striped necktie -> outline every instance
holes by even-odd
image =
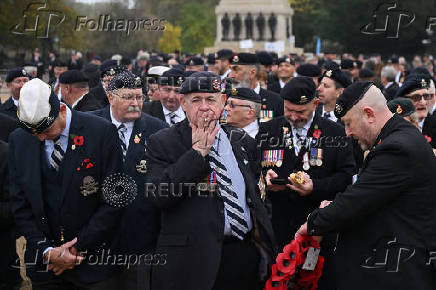
[[[53,140],[54,144],[54,148],[50,157],[50,160],[49,160],[51,167],[58,171],[65,154],[64,150],[63,150],[61,145],[60,136],[58,136]]]
[[[172,125],[176,124],[175,117],[177,116],[175,112],[172,112],[167,115],[170,117],[170,126],[174,126]]]
[[[323,116],[325,118],[330,119],[331,115],[330,116],[330,112],[325,112]]]
[[[245,219],[244,215],[244,211],[239,202],[238,197],[236,193],[232,187],[232,182],[228,175],[227,169],[221,161],[223,161],[214,147],[212,147],[209,156],[209,161],[211,168],[215,170],[217,178],[217,183],[220,194],[224,202],[224,206],[226,210],[230,225],[233,236],[237,237],[238,239],[243,240],[245,235],[248,231],[248,225]]]
[[[123,155],[123,162],[126,156],[127,151],[127,147],[125,139],[125,136],[127,132],[127,129],[125,125],[123,124],[122,124],[118,127],[118,131],[120,142]]]

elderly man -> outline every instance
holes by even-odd
[[[11,205],[18,231],[26,238],[27,242],[25,257],[26,273],[32,281],[33,289],[82,289],[111,289],[107,280],[113,272],[107,266],[104,248],[111,243],[123,209],[117,205],[118,200],[125,197],[117,194],[110,184],[104,186],[106,178],[115,178],[122,170],[122,155],[115,127],[108,122],[92,115],[71,110],[65,104],[61,103],[48,85],[38,79],[32,79],[21,88],[18,119],[22,129],[15,130],[10,137],[9,165]]]
[[[5,80],[6,81],[6,85],[10,92],[11,96],[6,102],[0,105],[0,113],[3,113],[11,117],[15,120],[17,120],[17,109],[19,101],[20,95],[20,91],[24,84],[29,81],[29,77],[26,71],[23,68],[19,67],[10,70]]]
[[[171,126],[185,119],[185,114],[180,104],[180,100],[183,96],[179,93],[180,86],[184,80],[185,72],[181,70],[173,68],[163,73],[158,79],[158,87],[160,100],[152,101],[144,104],[142,110],[146,113],[154,117],[161,119]]]
[[[127,174],[134,179],[138,187],[139,194],[126,208],[121,221],[120,229],[117,235],[115,246],[117,251],[126,255],[146,256],[154,253],[160,222],[159,211],[144,196],[144,177],[147,170],[147,165],[145,159],[145,146],[150,136],[168,125],[160,120],[141,112],[144,96],[142,92],[142,81],[132,73],[127,71],[115,76],[109,84],[108,89],[109,106],[93,113],[113,123],[118,129],[121,147],[124,157],[124,169]],[[136,290],[140,284],[143,290],[150,290],[150,268],[143,264],[148,261],[138,261],[137,265],[129,265],[114,283],[118,284],[119,289]]]
[[[227,93],[227,100],[225,108],[226,112],[226,123],[236,128],[242,129],[251,137],[255,139],[259,129],[258,117],[260,113],[261,107],[261,101],[260,96],[250,89],[246,88],[234,88]]]
[[[351,80],[347,74],[338,69],[334,70],[328,70],[324,72],[320,79],[320,83],[317,90],[318,94],[319,102],[320,103],[317,108],[317,112],[323,117],[331,120],[337,123],[338,119],[334,116],[334,109],[336,101],[340,94],[342,94],[343,90],[351,84]]]
[[[395,96],[399,88],[399,84],[395,82],[395,80],[397,72],[395,68],[393,66],[387,65],[382,68],[381,73],[381,82],[383,86],[383,92],[388,102],[392,100]]]
[[[78,111],[91,111],[96,110],[101,108],[100,103],[95,99],[91,97],[88,93],[89,89],[88,84],[88,78],[81,71],[77,70],[70,70],[63,73],[59,76],[59,80],[62,93],[62,101],[66,104],[71,108]]]
[[[422,133],[433,148],[436,148],[436,117],[429,114],[429,103],[435,96],[429,93],[430,84],[430,80],[429,76],[425,75],[420,75],[412,74],[407,77],[401,87],[398,91],[396,97],[403,97],[411,99],[416,109],[418,117],[418,128]]]
[[[285,116],[274,119],[262,125],[257,137],[258,143],[261,150],[261,164],[266,175],[266,183],[268,191],[268,196],[272,206],[272,223],[280,248],[289,243],[295,233],[311,211],[318,207],[321,201],[334,198],[337,193],[342,191],[351,183],[355,168],[351,142],[345,136],[344,130],[341,125],[321,117],[314,112],[319,102],[315,97],[316,88],[311,78],[307,77],[295,77],[282,90],[281,95],[284,99]],[[323,253],[326,259],[323,276],[320,282],[320,289],[328,289],[335,284],[334,269],[334,252],[335,236],[331,235],[322,243]],[[298,171],[305,172],[305,182],[301,184],[294,182],[286,183],[290,174]]]
[[[306,223],[300,228],[296,235],[323,235],[339,230],[336,252],[337,289],[419,289],[428,290],[436,288],[435,263],[434,255],[436,228],[436,196],[434,195],[436,162],[431,148],[413,125],[401,117],[390,112],[383,94],[373,83],[366,82],[350,85],[339,98],[334,113],[343,121],[347,135],[357,139],[362,149],[370,151],[366,158],[362,169],[356,182],[341,193],[330,203],[324,202],[322,208],[314,210],[308,217]]]
[[[260,122],[265,122],[275,117],[282,116],[283,114],[283,101],[278,94],[261,88],[258,77],[259,71],[259,61],[256,54],[246,53],[240,53],[235,55],[231,58],[230,63],[231,71],[229,75],[235,87],[240,88],[250,88],[261,97],[261,103]]]
[[[149,168],[147,179],[153,183],[146,189],[146,193],[161,209],[161,229],[155,253],[166,253],[167,264],[156,266],[153,270],[152,289],[172,290],[177,289],[263,289],[261,279],[269,266],[274,250],[271,224],[264,206],[260,198],[255,175],[257,169],[255,142],[250,138],[244,138],[240,131],[227,126],[219,126],[218,120],[224,107],[226,96],[221,93],[220,77],[209,72],[196,72],[182,84],[181,91],[184,95],[181,104],[187,115],[187,119],[167,129],[162,130],[149,138],[147,151]]]

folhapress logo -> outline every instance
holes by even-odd
[[[18,35],[33,35],[37,38],[48,38],[50,32],[52,32],[54,28],[64,22],[65,18],[65,14],[62,12],[53,10],[49,8],[46,1],[42,2],[38,2],[30,3],[23,12],[23,17],[21,20],[21,22],[15,25],[10,29],[11,33]]]
[[[397,3],[384,3],[378,5],[378,7],[374,10],[372,15],[373,21],[367,24],[361,28],[361,33],[369,35],[384,35],[388,38],[399,38],[400,33],[400,29],[404,28],[410,25],[414,22],[415,18],[415,14],[405,10],[397,9]]]

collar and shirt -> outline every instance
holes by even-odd
[[[84,94],[74,102],[74,103],[70,106],[74,109],[77,105],[84,97],[87,93]]]
[[[332,121],[337,122],[338,119],[336,117],[333,111],[328,112],[326,111],[324,106],[322,106],[322,117],[327,118],[325,119],[330,119]]]
[[[123,134],[124,136],[124,143],[126,146],[126,152],[128,149],[129,145],[129,141],[133,130],[134,124],[134,122],[133,121],[124,123],[119,122],[114,118],[111,107],[110,109],[110,115],[112,123],[115,125],[117,129],[123,124],[126,128],[127,129],[125,133]]]
[[[280,78],[279,81],[280,88],[283,88],[286,84],[286,82],[283,82]]]
[[[309,141],[307,137],[307,135],[309,131],[313,121],[315,115],[314,111],[311,118],[303,127],[299,128],[296,128],[290,121],[292,131],[294,148],[296,156],[298,156],[299,152],[300,152],[302,147],[306,147],[307,146]]]
[[[228,69],[224,74],[220,76],[222,82],[225,78],[227,78],[231,71],[231,69]]]
[[[166,107],[162,105],[162,107],[165,118],[166,123],[170,125],[171,126],[175,124],[176,123],[183,121],[185,118],[186,117],[184,112],[181,106],[175,111],[171,111],[166,108]],[[173,114],[175,114],[173,118],[171,118],[172,113]],[[173,119],[173,122],[170,120]]]
[[[248,134],[248,135],[254,139],[255,139],[257,134],[259,130],[259,126],[257,118],[256,120],[251,123],[242,129]]]
[[[243,213],[244,219],[248,226],[248,231],[253,228],[253,223],[251,219],[250,212],[247,204],[246,195],[246,188],[244,178],[239,168],[238,163],[235,156],[233,152],[232,146],[226,134],[221,127],[219,131],[212,147],[217,153],[219,160],[225,167],[226,175],[231,179],[231,185],[225,185],[237,195],[237,200],[233,200],[243,209]],[[230,211],[226,205],[225,207],[224,215],[225,219],[224,235],[228,236],[232,235],[232,229],[230,222],[228,211]]]

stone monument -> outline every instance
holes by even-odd
[[[228,48],[238,52],[253,52],[263,50],[274,51],[281,55],[287,53],[295,53],[302,54],[304,50],[295,47],[295,39],[292,34],[292,17],[294,12],[290,5],[288,0],[221,0],[215,11],[217,18],[217,27],[216,38],[214,47],[205,48],[205,54],[212,53],[224,48]]]

